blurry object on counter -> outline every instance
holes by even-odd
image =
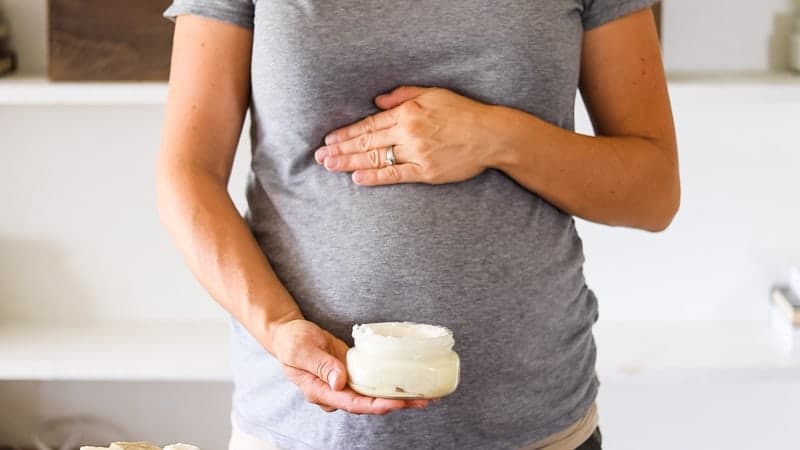
[[[161,16],[172,0],[48,0],[48,59],[48,75],[51,80],[62,81],[162,81],[168,79],[174,24]]]
[[[788,278],[789,282],[789,286],[793,292],[796,296],[800,297],[800,265],[794,265],[789,268],[789,273]]]
[[[790,36],[790,66],[794,71],[800,72],[800,10],[798,10],[795,16],[792,34]]]
[[[787,286],[777,286],[773,288],[772,295],[772,305],[779,313],[782,320],[787,321],[793,325],[800,326],[800,300],[791,287]]]
[[[783,348],[800,356],[800,295],[796,292],[788,285],[775,285],[770,292],[770,322]]]
[[[129,435],[125,430],[115,424],[96,418],[84,416],[74,416],[70,417],[59,417],[46,420],[39,424],[32,437],[33,443],[38,450],[50,450],[75,449],[83,442],[91,442],[102,443],[122,439]]]
[[[0,4],[0,77],[16,70],[17,60],[16,55],[10,48],[10,27],[4,15]]]

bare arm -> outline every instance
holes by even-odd
[[[178,19],[174,40],[174,50],[162,146],[158,162],[158,185],[159,207],[163,222],[171,233],[192,272],[218,303],[235,317],[271,352],[271,329],[275,324],[302,317],[296,304],[275,275],[228,194],[227,187],[236,148],[249,102],[249,76],[252,33],[242,28],[192,16],[183,16]]]
[[[240,27],[195,16],[182,16],[178,19],[175,33],[171,76],[163,139],[158,162],[158,202],[162,219],[195,276],[219,304],[228,311],[271,353],[282,363],[286,375],[310,401],[327,411],[342,409],[355,413],[384,414],[396,409],[427,406],[427,402],[378,399],[359,395],[347,388],[344,361],[347,345],[326,331],[305,320],[293,298],[277,277],[227,192],[227,185],[244,118],[249,105],[252,33]]]
[[[472,178],[488,168],[501,170],[520,184],[568,213],[599,223],[628,226],[654,231],[662,230],[670,223],[679,205],[680,191],[675,134],[654,22],[650,10],[643,10],[585,33],[583,45],[581,90],[596,129],[597,137],[581,135],[552,125],[526,112],[507,107],[482,104],[444,89],[404,86],[374,100],[384,111],[332,132],[314,157],[329,170],[352,172],[355,183],[366,185],[420,182],[434,184],[457,182]],[[397,164],[386,167],[385,148],[394,145]]]
[[[650,10],[643,10],[587,32],[584,37],[581,77],[581,91],[598,137],[585,136],[550,125],[531,115],[504,107],[497,117],[497,127],[506,130],[497,134],[505,137],[493,155],[494,159],[491,163],[525,186],[571,214],[596,222],[634,227],[652,231],[662,230],[668,226],[678,209],[680,194],[677,151],[673,121],[654,22]]]

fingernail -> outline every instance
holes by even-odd
[[[330,156],[325,159],[324,164],[327,169],[334,169],[337,167],[338,163],[338,158],[334,156]]]
[[[358,172],[354,172],[352,176],[353,181],[357,184],[361,184],[364,180],[364,176],[362,173]]]
[[[329,152],[326,148],[321,148],[316,151],[315,156],[315,160],[319,163],[323,163],[324,159],[325,159]]]
[[[324,140],[326,145],[330,145],[339,142],[338,136],[337,136],[334,134],[329,134],[331,135],[327,135]]]
[[[335,390],[339,377],[339,372],[334,370],[329,374],[328,381],[331,388]]]

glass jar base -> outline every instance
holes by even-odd
[[[382,389],[379,390],[373,387],[369,386],[360,385],[352,383],[348,383],[348,386],[356,392],[362,395],[378,398],[395,399],[416,399],[437,398],[439,397],[427,397],[423,394],[418,393],[406,392],[399,387],[396,387],[394,391],[389,391]]]

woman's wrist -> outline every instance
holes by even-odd
[[[531,140],[532,130],[536,125],[535,121],[529,120],[533,117],[522,112],[508,107],[497,105],[491,105],[488,115],[488,127],[491,131],[492,137],[489,141],[484,158],[484,167],[508,172],[519,166],[522,157],[529,157],[533,147]]]
[[[297,320],[306,320],[298,308],[291,308],[287,311],[279,314],[271,314],[267,317],[253,324],[251,331],[256,339],[270,354],[275,355],[274,339],[277,329],[284,324]]]

